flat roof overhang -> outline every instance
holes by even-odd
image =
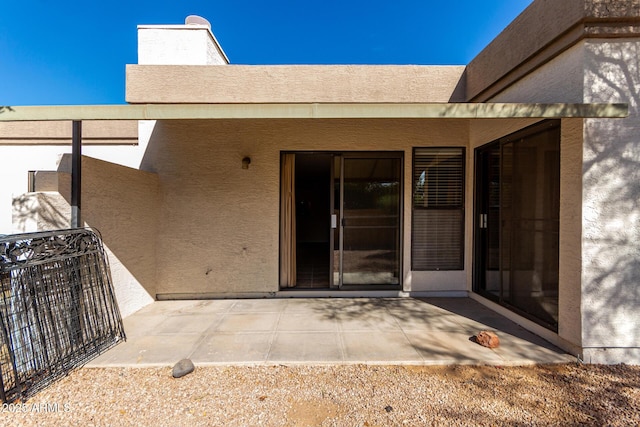
[[[324,103],[284,103],[243,104],[145,104],[54,106],[27,106],[5,107],[0,111],[0,121],[117,120],[176,120],[199,119],[359,119],[396,118],[437,119],[481,119],[536,118],[546,119],[561,118],[623,118],[629,115],[628,103],[593,103],[589,104],[571,103],[540,104],[534,103]]]
[[[628,104],[565,104],[479,103],[284,103],[255,104],[135,104],[113,105],[47,106],[30,106],[0,107],[0,122],[35,121],[72,121],[71,223],[72,227],[81,227],[81,181],[82,121],[101,120],[203,120],[228,119],[472,119],[511,119],[534,118],[547,119],[570,118],[623,118],[629,115]]]

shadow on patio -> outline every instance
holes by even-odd
[[[283,299],[172,301],[155,302],[124,320],[128,340],[92,361],[88,366],[169,366],[183,358],[191,358],[196,365],[311,364],[391,364],[434,365],[463,364],[518,365],[537,363],[565,363],[576,359],[542,339],[473,300],[466,298],[415,299],[411,298],[376,299],[372,298],[283,298]],[[481,330],[493,330],[500,336],[501,346],[495,349],[484,348],[470,339]]]

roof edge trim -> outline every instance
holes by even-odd
[[[98,120],[173,120],[196,119],[300,119],[389,118],[454,119],[534,118],[623,118],[629,115],[628,103],[592,103],[588,104],[568,103],[541,104],[537,103],[308,103],[301,104],[269,103],[267,104],[143,104],[109,105],[45,106],[13,106],[0,112],[0,121]]]

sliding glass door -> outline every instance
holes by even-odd
[[[398,289],[401,284],[401,237],[402,153],[377,152],[355,153],[283,153],[281,163],[280,288],[311,289]]]
[[[474,290],[483,295],[515,310],[552,329],[557,329],[558,313],[558,292],[560,145],[560,130],[558,121],[548,121],[504,138],[476,150],[476,192],[475,273]]]

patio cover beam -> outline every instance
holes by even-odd
[[[0,115],[0,121],[105,120],[174,120],[197,119],[329,119],[410,118],[433,119],[491,119],[514,118],[621,118],[629,116],[628,104],[616,103],[577,104],[573,103],[539,104],[517,103],[337,103],[319,103],[297,104],[272,103],[270,104],[137,104],[113,105],[47,106],[16,106],[4,111]]]
[[[71,189],[71,228],[77,228],[82,226],[81,213],[81,179],[82,175],[81,170],[82,160],[82,122],[75,119],[72,123],[72,156]]]

